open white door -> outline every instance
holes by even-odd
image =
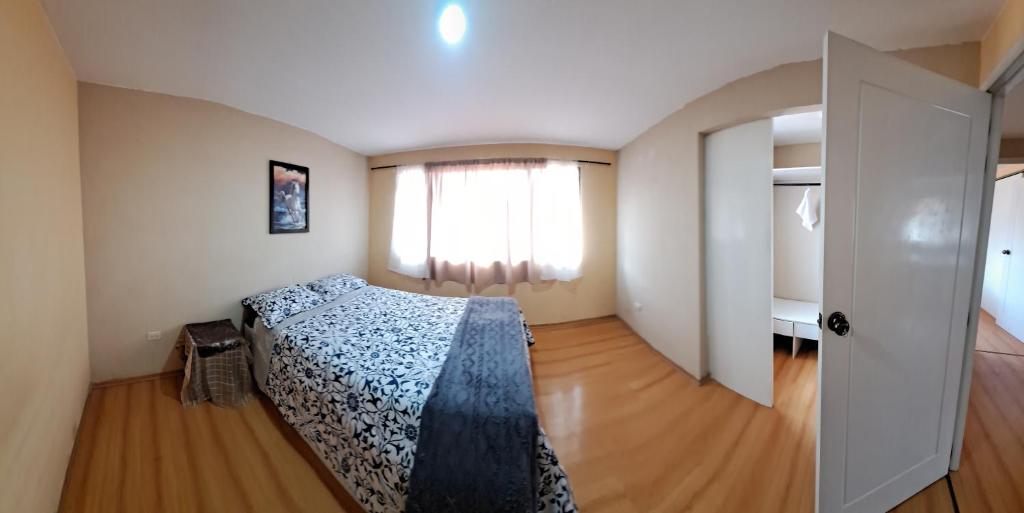
[[[881,512],[890,509],[948,473],[971,295],[984,177],[991,102],[990,95],[831,33],[826,36],[824,58],[824,207],[823,314],[825,319],[819,356],[819,412],[817,506],[819,512]]]
[[[773,199],[772,183],[773,138],[771,119],[765,119],[708,134],[704,140],[705,182],[705,261],[706,327],[710,376],[723,385],[766,406],[771,406],[773,397],[772,260]]]

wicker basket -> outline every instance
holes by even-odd
[[[184,378],[181,391],[181,401],[186,406],[194,406],[208,399],[217,406],[236,407],[246,404],[252,395],[252,379],[250,371],[251,355],[248,344],[229,319],[218,321],[188,324],[183,329],[183,357],[185,361]]]

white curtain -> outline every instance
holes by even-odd
[[[394,219],[389,269],[409,276],[462,283],[479,290],[492,284],[548,280],[568,281],[579,277],[583,251],[582,230],[582,210],[578,165],[574,162],[529,159],[516,160],[469,161],[402,167],[398,170]]]
[[[388,268],[395,272],[417,278],[428,278],[428,189],[424,165],[397,166],[391,245]]]
[[[577,162],[550,161],[541,172],[533,173],[533,185],[532,189],[533,203],[532,219],[533,225],[532,256],[541,280],[569,281],[580,277],[583,254],[583,226],[579,168]]]

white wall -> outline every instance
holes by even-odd
[[[184,323],[230,318],[240,323],[242,297],[270,288],[306,281],[337,271],[365,276],[367,269],[368,190],[366,158],[307,131],[215,103],[146,92],[82,83],[79,89],[82,183],[92,380],[97,381],[147,374],[181,367],[175,341]],[[310,167],[310,233],[268,234],[268,160],[278,160]],[[146,341],[146,333],[152,329],[163,332],[162,340]]]
[[[820,302],[820,272],[821,260],[818,254],[823,232],[820,222],[814,226],[813,231],[806,230],[801,224],[801,219],[794,213],[801,201],[805,190],[810,189],[812,197],[818,198],[820,194],[820,187],[774,186],[774,239],[773,243],[774,261],[774,295],[778,297],[803,301]]]

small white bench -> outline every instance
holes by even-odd
[[[817,323],[820,306],[816,303],[778,298],[773,298],[773,333],[792,337],[792,356],[795,357],[798,353],[802,339],[816,340],[820,340],[820,330]]]

